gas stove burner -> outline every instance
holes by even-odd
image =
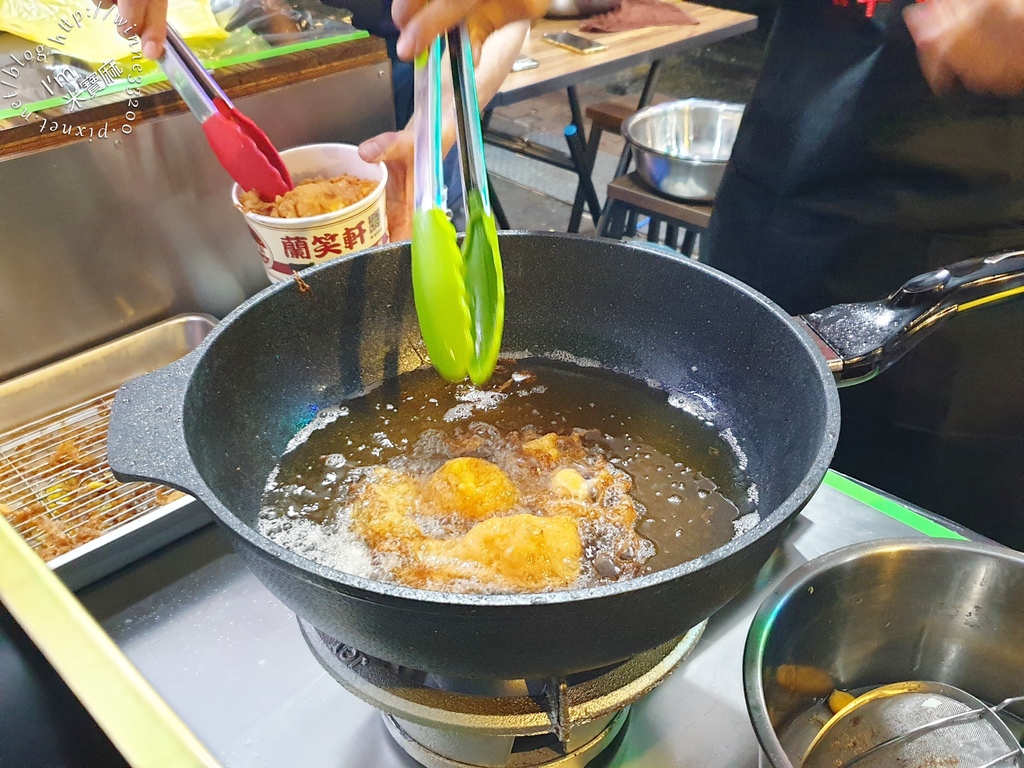
[[[693,649],[706,627],[706,620],[682,637],[620,663],[597,670],[541,680],[449,679],[373,658],[324,634],[299,618],[302,634],[320,664],[349,691],[382,712],[387,728],[399,745],[412,757],[427,768],[583,768],[614,741],[627,719],[630,706],[660,684]]]

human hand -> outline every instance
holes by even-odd
[[[922,72],[934,92],[941,94],[949,91],[959,82],[972,91],[1007,96],[1024,93],[1024,57],[1021,53],[1021,45],[1024,40],[1024,0],[926,0],[905,9],[904,18],[916,45]]]
[[[414,139],[411,129],[402,131],[383,133],[362,143],[358,149],[361,159],[371,163],[384,162],[388,171],[388,179],[385,192],[389,239],[392,243],[411,239],[412,233],[413,199]]]
[[[116,5],[120,16],[126,20],[126,24],[121,28],[123,36],[130,37],[138,34],[142,43],[142,53],[147,59],[156,60],[163,54],[167,31],[167,22],[168,0],[93,0],[99,8],[106,9]]]
[[[549,0],[428,0],[393,0],[392,16],[401,33],[397,46],[398,55],[405,60],[410,60],[427,48],[433,39],[464,22],[468,25],[475,58],[478,58],[483,41],[494,31],[513,22],[540,17],[546,12]]]

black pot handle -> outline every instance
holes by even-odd
[[[190,379],[200,357],[201,350],[195,350],[184,357],[158,370],[127,382],[118,389],[112,408],[107,442],[108,462],[118,481],[153,481],[193,495],[201,496],[206,487],[191,461],[183,429],[185,399]]]
[[[967,260],[911,278],[897,291],[882,301],[837,305],[798,318],[804,324],[827,359],[839,386],[856,384],[872,378],[898,360],[946,319],[962,312],[1024,294],[1024,250],[1010,250]]]

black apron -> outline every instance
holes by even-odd
[[[906,2],[881,3],[835,0],[783,0],[769,40],[763,71],[747,109],[702,247],[702,259],[759,289],[795,314],[832,304],[881,298],[911,276],[963,258],[1007,247],[1024,247],[1024,99],[999,99],[960,92],[947,98],[932,95],[920,71],[913,42],[900,14]],[[934,333],[897,365],[873,381],[841,391],[843,428],[833,467],[1013,546],[1024,549],[1024,299],[964,314]]]

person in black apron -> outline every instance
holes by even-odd
[[[949,86],[949,71],[922,58],[902,13],[908,2],[877,3],[852,0],[784,0],[772,29],[763,70],[746,111],[702,247],[702,260],[745,281],[795,315],[837,303],[879,299],[912,276],[965,258],[1005,248],[1024,248],[1024,98],[971,93],[961,86],[936,96],[922,72],[923,62],[934,87]],[[1011,546],[1024,550],[1024,300],[974,311],[943,326],[894,367],[871,382],[842,390],[842,429],[833,467]],[[1004,55],[1021,57],[1020,41]],[[1016,89],[1012,82],[996,86],[1004,92]]]

